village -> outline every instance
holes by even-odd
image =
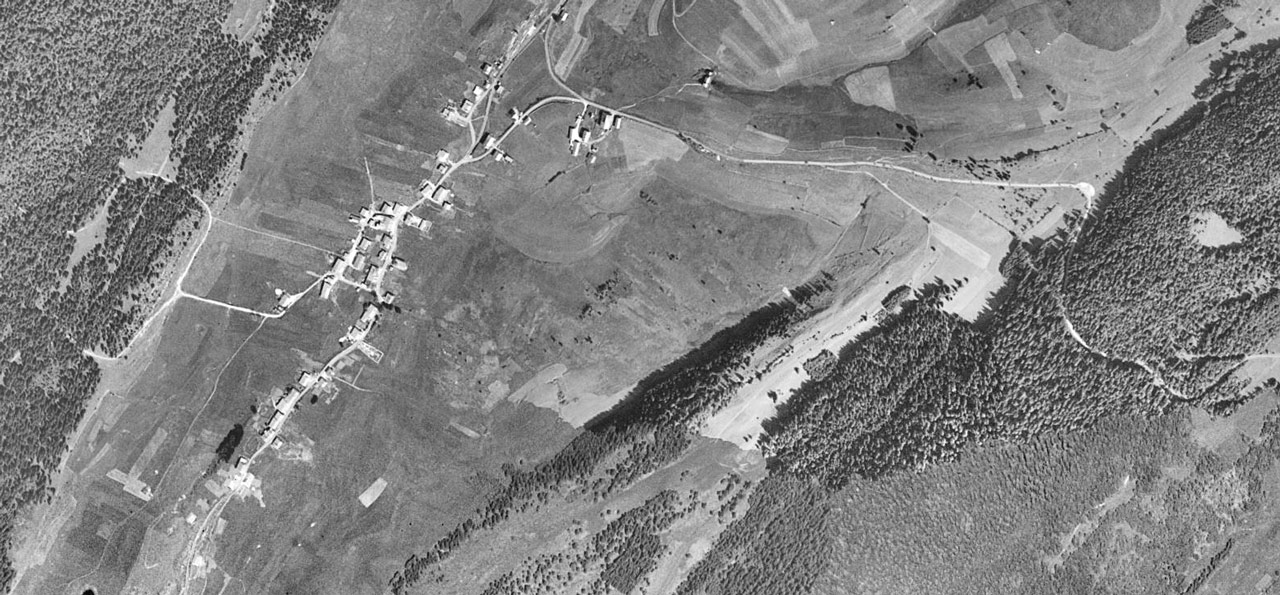
[[[435,225],[430,215],[414,213],[429,205],[434,216],[447,220],[455,216],[453,191],[447,180],[457,168],[492,155],[497,162],[511,162],[511,157],[499,149],[501,138],[484,132],[472,146],[472,152],[480,151],[478,156],[468,155],[455,160],[447,149],[440,149],[424,167],[433,172],[417,186],[417,200],[412,204],[395,201],[378,201],[371,191],[371,203],[348,216],[348,221],[357,227],[346,250],[334,258],[318,281],[320,298],[330,300],[339,286],[350,286],[373,297],[363,304],[359,318],[349,325],[339,342],[342,349],[320,368],[299,371],[296,382],[271,392],[268,408],[261,408],[257,417],[262,445],[253,455],[239,457],[233,466],[219,473],[220,481],[209,480],[205,486],[215,498],[261,496],[261,480],[248,470],[254,460],[268,449],[282,451],[288,443],[286,425],[305,399],[315,402],[322,396],[331,399],[337,392],[339,383],[354,386],[359,374],[349,379],[343,372],[362,355],[376,365],[383,357],[383,352],[366,341],[378,322],[382,311],[396,302],[397,294],[384,286],[390,274],[407,272],[409,266],[406,260],[396,255],[402,230],[406,228],[427,238]],[[502,93],[501,65],[483,63],[480,68],[487,80],[481,85],[474,85],[460,103],[447,105],[441,114],[450,122],[469,127],[477,106],[487,98]],[[281,293],[274,312],[279,314],[287,310],[307,292],[295,294]],[[365,507],[371,506],[386,484],[384,480],[380,486],[367,491],[358,498]],[[530,122],[527,116],[512,125]]]
[[[410,264],[396,253],[404,229],[429,237],[435,224],[431,218],[450,220],[456,216],[454,188],[448,180],[458,168],[492,157],[498,163],[514,163],[514,157],[501,148],[502,142],[519,126],[532,126],[532,113],[562,97],[541,101],[524,110],[512,108],[507,112],[511,123],[501,132],[475,131],[475,121],[483,117],[485,124],[496,100],[506,91],[500,81],[506,63],[500,59],[478,65],[484,82],[469,84],[459,100],[448,102],[439,113],[446,121],[471,131],[470,150],[457,157],[442,147],[422,167],[432,172],[416,186],[416,200],[411,204],[389,200],[379,201],[370,187],[371,202],[347,217],[356,228],[350,242],[310,288],[297,293],[280,292],[273,314],[282,315],[318,284],[321,299],[330,300],[341,285],[369,294],[360,314],[339,339],[340,351],[319,368],[300,370],[295,382],[271,391],[266,408],[260,406],[256,424],[262,443],[255,453],[238,457],[235,463],[204,484],[217,503],[199,499],[203,511],[216,509],[230,498],[254,496],[262,502],[261,479],[249,471],[253,462],[267,450],[280,452],[282,458],[291,458],[288,422],[306,399],[315,404],[322,396],[327,402],[336,396],[341,383],[354,387],[359,375],[343,373],[362,357],[377,365],[384,353],[367,341],[385,309],[394,305],[398,294],[384,286],[390,275],[407,272]],[[567,132],[567,151],[591,164],[596,162],[599,144],[623,125],[621,113],[605,109],[590,110],[585,102]],[[515,29],[506,55],[515,56],[538,34],[539,22],[532,18]],[[357,498],[364,507],[371,506],[388,484],[380,479]],[[556,23],[565,22],[565,13],[560,9],[545,20]]]

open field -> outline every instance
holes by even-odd
[[[175,101],[171,98],[160,111],[157,121],[137,149],[137,156],[120,160],[120,167],[129,177],[150,176],[160,177],[172,181],[173,173],[177,168],[177,164],[170,163],[172,150],[172,145],[170,137],[175,116],[174,107]]]
[[[830,79],[843,72],[855,71],[867,65],[888,62],[902,58],[922,40],[956,2],[949,0],[927,0],[911,2],[847,2],[825,3],[740,0],[700,0],[674,21],[677,29],[701,54],[714,57],[732,81],[752,89],[772,90],[803,79],[822,78]]]

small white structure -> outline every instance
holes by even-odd
[[[498,138],[491,134],[486,133],[482,136],[481,141],[482,145],[485,150],[491,150],[497,147],[499,142]]]

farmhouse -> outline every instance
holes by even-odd
[[[438,205],[442,205],[448,203],[452,197],[452,193],[450,189],[441,187],[437,187],[431,196],[430,200]]]

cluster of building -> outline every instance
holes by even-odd
[[[318,372],[302,372],[296,385],[289,387],[287,391],[274,402],[274,409],[262,433],[265,442],[275,448],[279,448],[282,443],[280,433],[289,416],[295,411],[298,404],[303,397],[314,390],[324,390],[332,387],[332,371],[328,366]]]
[[[574,123],[568,130],[569,151],[574,156],[579,156],[585,146],[588,152],[588,163],[594,163],[598,149],[592,141],[593,130],[586,123],[589,117],[589,111],[585,110],[576,117]],[[600,130],[602,134],[611,130],[620,128],[622,119],[617,112],[606,110],[599,110],[593,120]]]
[[[254,492],[260,493],[261,485],[261,479],[249,472],[249,459],[241,455],[229,473],[225,474],[223,488],[228,491],[243,495]],[[188,524],[194,524],[189,517]],[[273,440],[272,444],[277,445]]]
[[[499,137],[489,133],[484,133],[480,139],[480,143],[483,151],[492,153],[496,161],[504,163],[509,163],[513,161],[510,155],[498,148],[501,141]]]
[[[420,198],[437,206],[446,212],[452,209],[453,194],[451,189],[441,183],[445,176],[455,164],[450,154],[445,149],[440,149],[435,157],[434,173],[420,183],[417,190]]]
[[[425,232],[430,230],[432,222],[410,212],[411,206],[404,203],[384,201],[377,210],[363,206],[360,211],[350,216],[348,220],[360,226],[361,231],[353,240],[351,246],[340,256],[335,258],[330,269],[321,281],[321,297],[327,299],[331,294],[334,285],[340,280],[346,279],[347,271],[353,271],[354,283],[369,289],[380,284],[388,268],[404,270],[408,267],[403,260],[390,255],[392,248],[392,233],[402,221],[406,226]],[[367,229],[378,232],[372,239],[363,232]]]
[[[458,102],[450,101],[441,111],[441,115],[448,121],[461,127],[466,127],[480,105],[490,93],[498,95],[506,91],[499,81],[500,64],[486,63],[481,64],[481,72],[485,77],[485,81],[481,84],[473,84]]]

